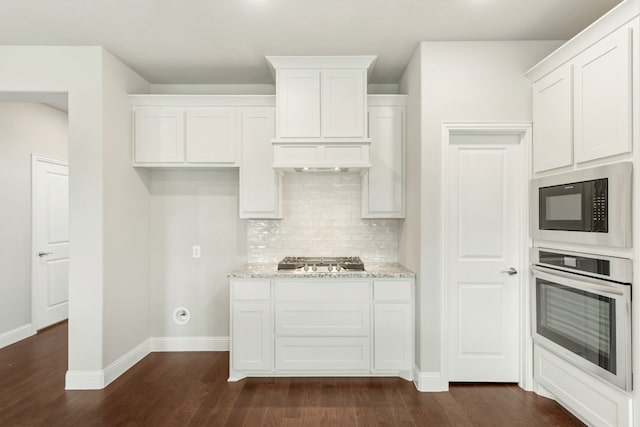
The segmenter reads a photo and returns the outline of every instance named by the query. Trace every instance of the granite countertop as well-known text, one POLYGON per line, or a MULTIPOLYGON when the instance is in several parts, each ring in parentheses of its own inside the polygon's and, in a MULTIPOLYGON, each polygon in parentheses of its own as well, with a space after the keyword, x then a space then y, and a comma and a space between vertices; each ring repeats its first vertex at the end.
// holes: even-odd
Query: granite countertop
POLYGON ((273 263, 248 263, 240 266, 233 270, 228 276, 230 278, 414 278, 416 274, 399 263, 393 263, 365 264, 365 271, 318 272, 307 271, 277 270, 277 264, 273 263))

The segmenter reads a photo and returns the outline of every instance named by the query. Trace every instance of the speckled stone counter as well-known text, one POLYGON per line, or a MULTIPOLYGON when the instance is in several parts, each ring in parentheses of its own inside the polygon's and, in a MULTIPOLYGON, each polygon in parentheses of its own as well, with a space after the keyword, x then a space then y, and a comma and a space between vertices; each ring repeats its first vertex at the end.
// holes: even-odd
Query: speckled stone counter
POLYGON ((270 263, 250 263, 239 266, 227 276, 231 278, 415 278, 415 273, 400 264, 395 263, 365 264, 365 271, 318 272, 295 270, 277 270, 277 265, 270 263))

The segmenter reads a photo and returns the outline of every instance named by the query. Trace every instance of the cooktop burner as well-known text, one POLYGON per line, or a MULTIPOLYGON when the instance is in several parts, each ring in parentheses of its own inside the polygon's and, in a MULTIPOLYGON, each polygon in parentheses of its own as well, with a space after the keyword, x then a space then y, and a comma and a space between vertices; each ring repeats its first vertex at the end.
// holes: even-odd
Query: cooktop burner
POLYGON ((350 271, 364 271, 364 265, 359 257, 285 257, 278 265, 278 270, 296 270, 318 272, 338 272, 343 270, 350 271))

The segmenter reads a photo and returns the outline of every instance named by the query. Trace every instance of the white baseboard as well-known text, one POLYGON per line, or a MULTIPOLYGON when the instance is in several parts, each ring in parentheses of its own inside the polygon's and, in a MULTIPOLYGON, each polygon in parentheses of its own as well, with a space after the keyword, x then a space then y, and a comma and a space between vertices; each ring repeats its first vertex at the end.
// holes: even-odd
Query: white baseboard
POLYGON ((150 353, 150 339, 147 339, 124 355, 109 365, 104 371, 104 388, 150 353))
POLYGON ((414 373, 414 383, 417 390, 421 392, 439 392, 448 391, 448 383, 443 383, 442 377, 440 372, 420 372, 416 366, 414 373))
POLYGON ((36 334, 36 331, 32 324, 28 324, 0 334, 0 348, 8 346, 24 339, 32 336, 36 334))
POLYGON ((208 351, 229 351, 229 337, 152 337, 150 340, 150 348, 152 352, 208 351))
POLYGON ((98 370, 94 371, 67 371, 65 377, 65 390, 96 390, 104 388, 104 370, 98 370))
POLYGON ((103 370, 89 371, 67 371, 65 379, 66 379, 65 389, 70 390, 92 390, 104 388, 149 354, 150 350, 150 340, 149 338, 113 362, 103 370))
POLYGON ((112 363, 103 370, 89 371, 67 371, 65 390, 95 390, 104 388, 136 364, 151 352, 209 351, 229 351, 229 337, 153 337, 146 340, 112 363))

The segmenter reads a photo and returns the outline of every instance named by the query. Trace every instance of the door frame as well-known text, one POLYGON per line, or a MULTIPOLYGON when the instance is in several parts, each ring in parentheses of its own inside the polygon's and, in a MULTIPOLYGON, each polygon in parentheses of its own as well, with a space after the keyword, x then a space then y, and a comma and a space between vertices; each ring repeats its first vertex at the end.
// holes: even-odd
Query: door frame
POLYGON ((441 389, 446 392, 449 388, 448 351, 448 311, 447 285, 449 277, 447 268, 448 262, 447 252, 448 248, 446 231, 448 226, 447 215, 447 209, 449 198, 447 191, 449 166, 448 161, 448 151, 451 134, 512 134, 520 136, 522 181, 519 186, 521 191, 520 198, 521 213, 520 220, 520 236, 521 240, 519 274, 520 315, 519 324, 520 339, 519 348, 519 380, 518 385, 525 390, 533 390, 533 345, 531 333, 531 327, 529 279, 530 275, 529 260, 529 249, 531 245, 529 229, 529 184, 532 174, 531 160, 532 156, 532 122, 442 122, 441 129, 441 189, 442 199, 440 208, 441 222, 441 266, 440 295, 441 299, 440 322, 440 343, 441 389))
POLYGON ((33 326, 33 331, 37 333, 38 327, 37 319, 38 315, 37 307, 38 295, 37 277, 38 277, 37 271, 39 264, 39 258, 36 253, 39 251, 37 237, 36 213, 37 209, 37 198, 36 191, 37 169, 36 165, 40 162, 69 167, 68 161, 32 153, 31 156, 31 235, 32 239, 31 248, 31 323, 33 326))

